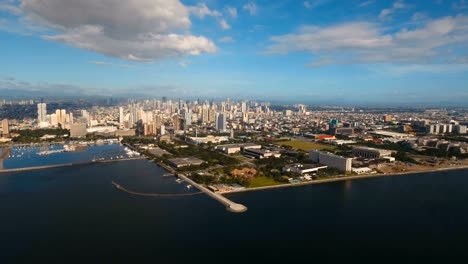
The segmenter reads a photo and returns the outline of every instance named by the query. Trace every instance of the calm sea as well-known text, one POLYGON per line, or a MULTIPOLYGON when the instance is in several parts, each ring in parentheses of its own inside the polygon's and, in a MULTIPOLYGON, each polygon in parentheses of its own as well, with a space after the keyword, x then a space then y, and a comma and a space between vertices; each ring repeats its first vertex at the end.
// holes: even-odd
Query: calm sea
POLYGON ((256 260, 290 263, 294 259, 313 259, 323 255, 333 259, 340 256, 407 255, 446 255, 451 256, 467 254, 468 238, 468 171, 464 170, 375 178, 229 195, 232 200, 246 205, 250 210, 242 214, 229 213, 222 205, 203 194, 186 197, 161 198, 133 196, 118 190, 110 183, 114 181, 131 190, 152 193, 189 193, 197 191, 176 182, 173 177, 163 177, 164 170, 144 159, 108 164, 101 164, 0 175, 0 263, 42 261, 47 260, 63 262, 76 261, 107 263, 120 262, 183 263, 188 261, 192 263, 209 262, 223 263, 239 260, 249 263, 256 260))

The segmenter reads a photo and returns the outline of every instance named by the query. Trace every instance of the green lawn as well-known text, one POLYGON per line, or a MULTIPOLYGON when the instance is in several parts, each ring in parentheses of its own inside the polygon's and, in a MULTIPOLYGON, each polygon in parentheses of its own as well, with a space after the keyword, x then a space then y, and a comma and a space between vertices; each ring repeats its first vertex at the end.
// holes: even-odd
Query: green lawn
POLYGON ((250 188, 267 186, 278 185, 282 183, 276 181, 271 178, 263 176, 261 177, 256 177, 252 179, 251 180, 249 186, 250 188))
POLYGON ((298 150, 298 149, 306 151, 315 150, 327 150, 329 151, 334 150, 337 148, 335 146, 326 144, 317 143, 308 141, 303 141, 293 140, 291 141, 280 141, 275 143, 281 146, 282 145, 286 145, 298 150))

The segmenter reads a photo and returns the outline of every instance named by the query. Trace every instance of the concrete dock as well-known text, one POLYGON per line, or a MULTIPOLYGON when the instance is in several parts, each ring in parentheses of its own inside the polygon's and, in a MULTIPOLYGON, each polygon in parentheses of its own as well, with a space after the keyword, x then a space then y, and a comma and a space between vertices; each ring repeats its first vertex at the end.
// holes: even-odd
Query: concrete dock
POLYGON ((221 195, 222 194, 215 193, 211 191, 205 187, 195 182, 183 174, 179 174, 178 176, 185 181, 190 184, 194 186, 219 202, 226 206, 226 209, 232 212, 239 213, 247 211, 247 207, 241 204, 235 203, 232 201, 221 195))

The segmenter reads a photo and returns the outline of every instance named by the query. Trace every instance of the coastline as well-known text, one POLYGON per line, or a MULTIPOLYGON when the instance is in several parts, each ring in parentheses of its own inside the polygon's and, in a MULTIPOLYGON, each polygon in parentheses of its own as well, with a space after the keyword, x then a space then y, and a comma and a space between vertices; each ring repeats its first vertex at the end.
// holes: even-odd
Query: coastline
POLYGON ((320 180, 315 180, 304 182, 289 184, 291 183, 275 185, 258 187, 242 189, 243 190, 234 190, 230 191, 218 192, 223 195, 226 194, 248 192, 275 189, 293 187, 309 185, 318 184, 351 180, 355 180, 373 178, 389 176, 397 176, 417 174, 423 173, 438 172, 442 171, 459 170, 464 170, 468 169, 468 165, 462 165, 464 166, 443 167, 432 170, 411 171, 385 174, 379 173, 363 175, 351 176, 339 176, 335 178, 332 178, 320 180))

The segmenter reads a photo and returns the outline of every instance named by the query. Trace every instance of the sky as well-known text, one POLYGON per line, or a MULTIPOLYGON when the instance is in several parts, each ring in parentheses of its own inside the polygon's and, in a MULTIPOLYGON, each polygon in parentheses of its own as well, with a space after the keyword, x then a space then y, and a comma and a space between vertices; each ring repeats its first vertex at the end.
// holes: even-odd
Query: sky
POLYGON ((395 0, 391 1, 381 0, 239 0, 233 1, 197 0, 0 0, 0 98, 2 90, 60 94, 161 97, 250 99, 304 103, 395 104, 429 104, 468 105, 468 0, 395 0))

